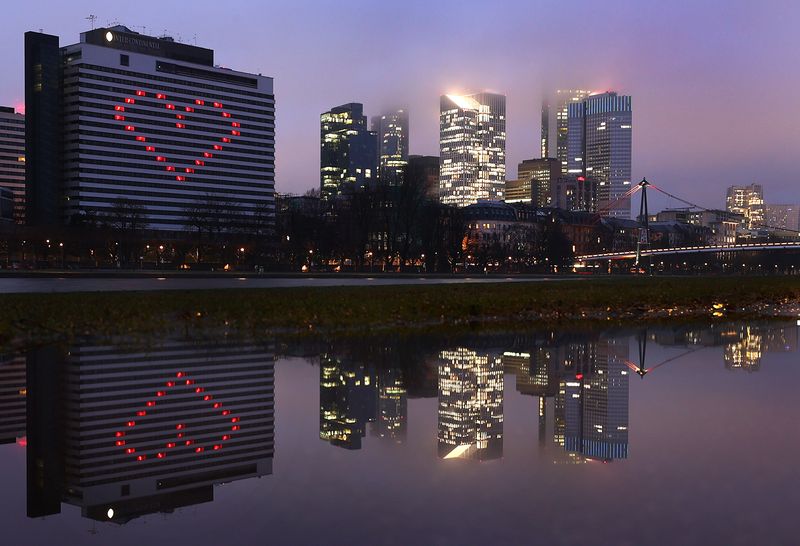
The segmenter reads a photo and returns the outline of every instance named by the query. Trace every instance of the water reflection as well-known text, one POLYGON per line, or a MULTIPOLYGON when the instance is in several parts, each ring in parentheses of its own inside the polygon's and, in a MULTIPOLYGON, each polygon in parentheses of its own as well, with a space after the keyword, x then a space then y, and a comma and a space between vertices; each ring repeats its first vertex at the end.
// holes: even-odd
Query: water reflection
MULTIPOLYGON (((294 341, 274 343, 173 341, 146 348, 79 344, 67 348, 41 347, 20 355, 0 355, 0 443, 27 445, 27 516, 36 518, 60 513, 63 503, 77 506, 85 518, 122 524, 138 517, 213 501, 215 484, 271 475, 274 452, 274 368, 276 357, 300 356, 318 366, 311 381, 320 394, 298 401, 312 415, 310 441, 326 451, 336 448, 383 452, 418 449, 420 456, 444 465, 487 463, 496 466, 503 464, 506 420, 510 397, 532 401, 522 419, 545 464, 566 465, 599 461, 626 466, 643 445, 630 427, 631 393, 640 382, 658 382, 666 369, 707 348, 717 349, 694 361, 713 359, 720 373, 758 372, 767 353, 798 351, 798 326, 748 324, 608 331, 504 333, 446 337, 426 336, 294 341), (408 408, 423 398, 428 416, 411 422, 408 408), (431 442, 424 446, 414 437, 420 429, 431 442)), ((290 398, 298 385, 277 385, 290 398)), ((296 417, 287 413, 288 429, 296 417)))
POLYGON ((146 350, 126 350, 121 348, 89 345, 73 346, 67 352, 52 348, 31 351, 27 357, 28 403, 28 517, 46 516, 59 513, 63 502, 79 506, 84 517, 121 523, 153 512, 171 512, 174 508, 212 501, 214 484, 271 474, 273 453, 273 354, 263 347, 233 345, 173 343, 146 350))

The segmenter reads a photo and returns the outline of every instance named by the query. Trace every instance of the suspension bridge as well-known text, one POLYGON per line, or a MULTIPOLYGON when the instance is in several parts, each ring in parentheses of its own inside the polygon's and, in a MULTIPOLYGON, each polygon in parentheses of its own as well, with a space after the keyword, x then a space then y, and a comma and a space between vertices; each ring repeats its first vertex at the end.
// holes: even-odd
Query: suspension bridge
POLYGON ((638 218, 639 228, 636 248, 575 255, 576 263, 618 260, 634 260, 637 267, 643 258, 689 254, 713 254, 737 252, 767 252, 787 250, 800 250, 800 232, 759 223, 758 227, 792 233, 797 236, 796 240, 772 242, 716 243, 698 245, 652 248, 651 243, 647 194, 648 190, 655 190, 668 197, 699 211, 714 212, 713 209, 706 208, 674 195, 643 179, 624 194, 598 212, 599 216, 610 211, 621 203, 625 203, 637 193, 641 193, 640 209, 638 218))

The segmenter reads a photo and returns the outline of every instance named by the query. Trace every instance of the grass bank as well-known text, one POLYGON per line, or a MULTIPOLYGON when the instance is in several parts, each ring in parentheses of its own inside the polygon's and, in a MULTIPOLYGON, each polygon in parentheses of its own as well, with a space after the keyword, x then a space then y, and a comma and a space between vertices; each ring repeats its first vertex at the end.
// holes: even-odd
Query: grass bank
POLYGON ((648 322, 758 318, 771 318, 778 310, 800 305, 800 278, 781 277, 620 278, 519 283, 357 287, 251 289, 49 294, 0 294, 0 344, 66 340, 79 336, 157 335, 181 329, 234 328, 253 334, 318 332, 358 334, 366 331, 469 328, 477 326, 497 327, 593 321, 637 321, 648 322))

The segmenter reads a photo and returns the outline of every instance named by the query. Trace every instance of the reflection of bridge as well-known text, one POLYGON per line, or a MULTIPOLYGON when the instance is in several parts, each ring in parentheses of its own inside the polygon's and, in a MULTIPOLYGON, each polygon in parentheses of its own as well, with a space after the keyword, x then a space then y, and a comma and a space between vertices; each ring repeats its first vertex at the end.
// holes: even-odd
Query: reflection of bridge
MULTIPOLYGON (((690 246, 656 249, 640 250, 640 257, 650 256, 703 253, 713 253, 743 251, 800 250, 800 240, 790 242, 756 243, 717 245, 690 246)), ((576 261, 592 261, 626 259, 634 259, 637 255, 637 250, 613 252, 576 256, 576 261)))

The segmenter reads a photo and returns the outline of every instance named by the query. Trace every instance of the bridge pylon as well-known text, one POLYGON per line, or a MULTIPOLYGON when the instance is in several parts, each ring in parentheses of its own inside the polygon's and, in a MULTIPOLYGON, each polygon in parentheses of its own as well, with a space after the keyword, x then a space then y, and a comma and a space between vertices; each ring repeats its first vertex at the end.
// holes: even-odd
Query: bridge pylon
MULTIPOLYGON (((638 183, 641 193, 640 210, 638 219, 641 226, 639 230, 639 235, 637 243, 635 265, 637 269, 640 264, 642 256, 641 255, 642 251, 650 248, 649 233, 649 214, 647 198, 647 190, 650 184, 644 177, 641 182, 638 183)), ((651 265, 649 261, 648 265, 651 265)))

